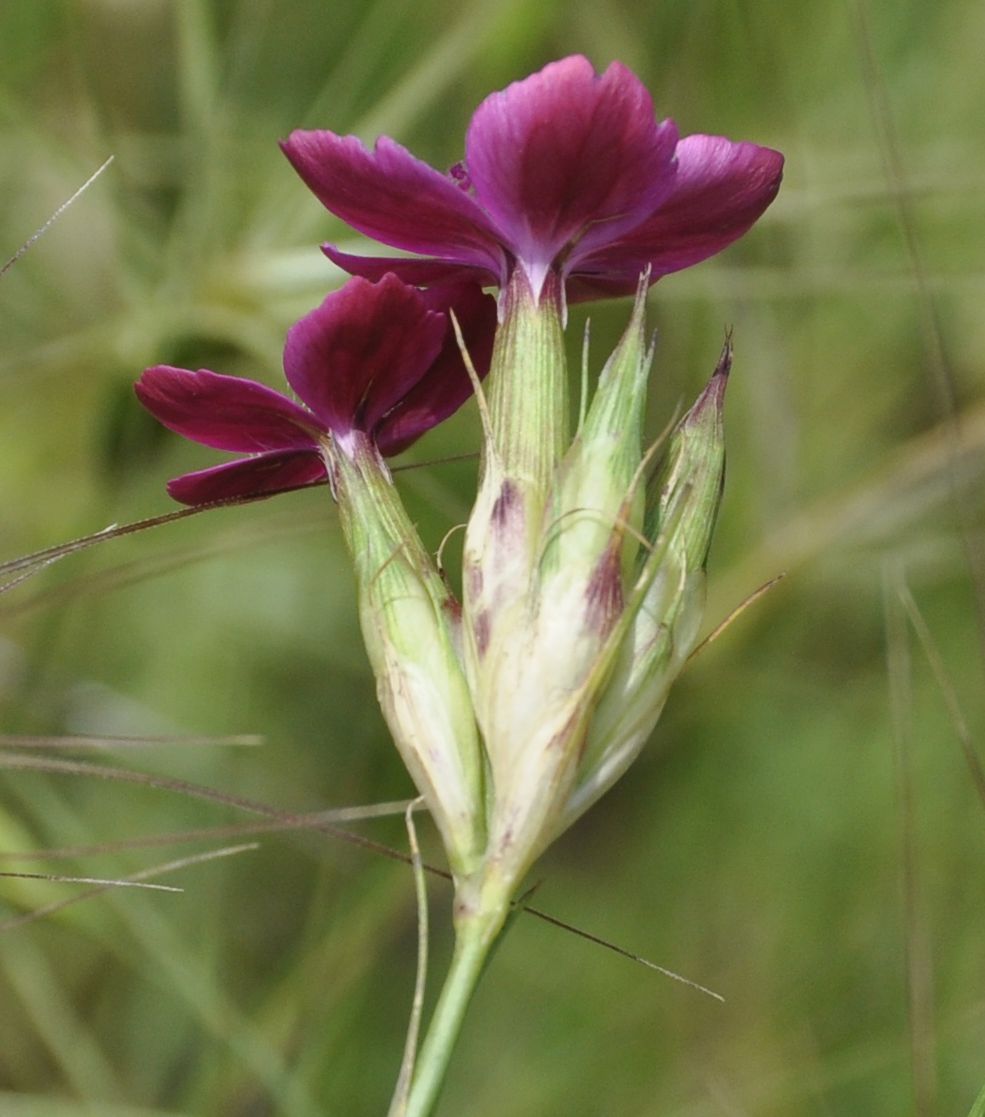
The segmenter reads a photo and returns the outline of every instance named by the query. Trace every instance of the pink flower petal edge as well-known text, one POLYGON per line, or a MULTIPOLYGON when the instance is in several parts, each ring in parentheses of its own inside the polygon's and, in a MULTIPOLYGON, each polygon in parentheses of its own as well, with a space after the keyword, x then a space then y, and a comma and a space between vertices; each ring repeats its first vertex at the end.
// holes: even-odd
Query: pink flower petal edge
POLYGON ((325 206, 352 227, 386 245, 426 255, 445 255, 459 262, 484 267, 498 274, 504 266, 496 232, 479 205, 456 183, 417 158, 389 137, 380 137, 371 153, 356 136, 339 136, 329 131, 297 131, 281 144, 282 149, 303 180, 325 206))
POLYGON ((135 391, 142 404, 163 423, 178 434, 216 449, 250 453, 316 446, 319 424, 311 414, 276 391, 249 379, 218 374, 208 370, 193 371, 161 365, 146 369, 135 385, 135 391))
POLYGON ((492 286, 498 284, 498 274, 481 265, 471 265, 448 259, 424 259, 417 257, 360 256, 344 252, 329 244, 323 244, 320 249, 332 262, 349 274, 377 281, 387 274, 394 274, 405 283, 423 287, 445 284, 462 284, 470 281, 481 287, 492 286))
POLYGON ((169 482, 167 488, 173 499, 188 505, 198 505, 244 497, 278 492, 324 482, 327 476, 326 466, 320 455, 314 450, 273 452, 236 460, 180 476, 169 482))

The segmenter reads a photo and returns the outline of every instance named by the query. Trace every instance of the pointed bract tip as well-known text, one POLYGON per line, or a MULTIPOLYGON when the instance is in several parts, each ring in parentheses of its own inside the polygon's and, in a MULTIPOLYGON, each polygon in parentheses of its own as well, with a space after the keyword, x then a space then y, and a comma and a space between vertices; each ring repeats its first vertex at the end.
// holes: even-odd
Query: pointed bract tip
POLYGON ((646 301, 651 281, 651 268, 648 264, 640 274, 634 299, 633 310, 630 321, 641 333, 645 324, 646 301))
POLYGON ((711 378, 691 409, 688 418, 692 420, 699 418, 709 406, 719 412, 723 411, 725 394, 731 371, 733 356, 732 332, 730 328, 727 332, 721 353, 711 378))
POLYGON ((648 348, 646 342, 646 303, 649 287, 650 270, 648 266, 641 273, 635 295, 633 307, 628 323, 617 348, 606 365, 603 375, 605 377, 617 355, 630 349, 637 354, 636 361, 643 361, 648 369, 653 352, 653 338, 648 348))
POLYGON ((733 332, 730 325, 725 332, 725 341, 721 349, 721 353, 715 366, 715 372, 711 379, 720 381, 721 391, 725 392, 725 386, 728 381, 728 377, 731 370, 731 354, 733 354, 733 344, 731 344, 731 336, 733 332))

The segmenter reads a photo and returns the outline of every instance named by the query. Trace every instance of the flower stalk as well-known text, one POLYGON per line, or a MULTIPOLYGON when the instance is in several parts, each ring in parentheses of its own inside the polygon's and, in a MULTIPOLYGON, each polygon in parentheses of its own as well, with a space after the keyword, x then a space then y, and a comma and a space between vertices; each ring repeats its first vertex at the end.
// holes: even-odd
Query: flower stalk
POLYGON ((368 236, 413 256, 355 256, 324 245, 325 254, 354 277, 290 330, 284 352, 285 376, 301 404, 252 381, 162 366, 147 370, 136 387, 140 399, 163 423, 189 438, 244 456, 171 482, 171 495, 190 504, 329 480, 354 564, 361 625, 386 724, 442 838, 455 885, 453 958, 413 1075, 404 1114, 431 1115, 469 1002, 524 877, 540 853, 610 787, 640 752, 697 637, 704 596, 704 571, 724 478, 723 405, 731 358, 729 342, 706 390, 669 435, 658 467, 643 446, 643 419, 653 351, 645 332, 645 296, 653 281, 724 250, 758 219, 779 190, 783 158, 769 148, 701 134, 681 138, 672 120, 656 121, 648 91, 618 62, 599 75, 586 58, 574 55, 487 98, 472 117, 462 163, 443 175, 385 136, 369 151, 358 138, 325 131, 295 132, 281 145, 290 162, 328 210, 368 236), (465 532, 460 602, 407 517, 385 462, 456 410, 473 388, 449 324, 454 318, 478 379, 488 371, 478 492, 465 532), (570 431, 564 334, 568 302, 636 292, 631 318, 573 438, 570 431), (497 286, 498 302, 481 292, 497 286))
POLYGON ((467 1009, 483 972, 490 953, 509 913, 510 897, 501 891, 497 897, 487 893, 481 906, 461 912, 456 901, 456 928, 454 953, 417 1062, 406 1111, 406 1117, 429 1117, 437 1102, 467 1009))

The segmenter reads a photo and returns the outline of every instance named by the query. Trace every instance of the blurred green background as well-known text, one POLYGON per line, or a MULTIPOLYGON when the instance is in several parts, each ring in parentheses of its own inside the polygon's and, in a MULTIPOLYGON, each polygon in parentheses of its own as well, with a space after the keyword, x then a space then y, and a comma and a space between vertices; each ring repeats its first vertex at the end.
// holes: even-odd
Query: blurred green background
MULTIPOLYGON (((726 500, 710 563, 709 628, 771 575, 788 577, 689 667, 638 765, 544 860, 537 903, 555 914, 721 992, 723 1005, 557 929, 523 918, 502 946, 472 1009, 440 1112, 447 1117, 887 1117, 967 1114, 985 1078, 985 803, 961 748, 983 730, 983 578, 985 133, 985 8, 973 2, 753 0, 477 0, 5 0, 0 7, 0 259, 6 259, 110 153, 113 166, 0 281, 0 560, 169 508, 163 481, 218 458, 161 430, 136 405, 130 385, 143 366, 163 362, 256 376, 278 386, 283 330, 341 279, 316 248, 321 239, 360 244, 310 197, 275 146, 295 126, 394 136, 438 167, 457 160, 471 110, 485 94, 573 50, 631 65, 682 129, 756 140, 787 153, 786 185, 761 224, 725 255, 655 286, 650 311, 659 331, 651 420, 654 434, 711 373, 726 324, 736 327, 726 500)), ((417 919, 407 868, 312 833, 262 836, 261 848, 163 877, 184 895, 117 890, 0 934, 0 1115, 378 1117, 395 1080, 413 984, 417 919)), ((263 748, 176 745, 69 755, 197 782, 293 812, 403 798, 411 788, 384 730, 357 631, 352 582, 328 491, 320 489, 194 517, 72 556, 0 598, 0 760, 21 735, 262 735, 263 748)), ((250 821, 240 812, 149 787, 8 770, 0 781, 0 849, 22 853, 250 821)), ((476 467, 468 461, 406 471, 398 483, 431 546, 467 515, 476 467)), ((0 870, 117 877, 235 840, 215 839, 38 861, 5 855, 0 870)), ((79 886, 0 878, 0 923, 71 895, 79 886)), ((422 463, 475 448, 478 422, 471 406, 406 456, 422 463)), ((572 313, 572 354, 590 312, 596 368, 628 312, 613 302, 572 313)), ((432 884, 432 993, 448 958, 447 888, 432 884)), ((405 848, 400 818, 353 824, 365 835, 405 848)))

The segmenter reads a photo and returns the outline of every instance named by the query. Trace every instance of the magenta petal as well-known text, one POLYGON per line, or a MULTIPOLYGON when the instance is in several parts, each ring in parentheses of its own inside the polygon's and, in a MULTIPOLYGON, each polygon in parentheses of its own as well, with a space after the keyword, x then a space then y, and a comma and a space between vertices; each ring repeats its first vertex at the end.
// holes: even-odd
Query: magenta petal
POLYGON ((289 329, 283 354, 286 377, 297 395, 339 436, 356 429, 372 434, 376 424, 424 375, 442 346, 447 321, 442 315, 429 310, 420 291, 401 283, 394 275, 386 275, 377 285, 356 277, 289 329))
POLYGON ((573 56, 551 64, 538 73, 488 97, 476 111, 466 139, 467 165, 477 199, 504 233, 508 245, 525 266, 537 290, 547 268, 570 242, 577 241, 582 251, 611 240, 644 220, 673 186, 676 128, 672 122, 655 123, 651 97, 636 75, 616 62, 600 77, 583 56, 573 56))
POLYGON ((356 136, 341 137, 329 131, 296 131, 280 146, 303 180, 329 210, 357 230, 390 246, 425 255, 437 255, 487 268, 498 275, 505 269, 497 232, 472 197, 450 179, 416 158, 389 137, 380 137, 371 153, 356 136))
POLYGON ((723 250, 751 227, 776 196, 782 178, 783 158, 778 152, 749 143, 734 143, 723 137, 696 135, 681 140, 677 147, 678 171, 673 191, 648 220, 617 241, 576 260, 571 274, 585 279, 585 291, 571 290, 571 298, 579 298, 596 282, 624 285, 619 293, 629 293, 640 271, 649 264, 654 279, 697 263, 723 250))
POLYGON ((222 450, 254 452, 317 446, 318 423, 315 417, 279 393, 252 380, 219 374, 206 370, 193 371, 161 365, 146 369, 134 387, 140 402, 165 426, 189 439, 222 450))
POLYGON ((498 284, 499 276, 488 268, 446 259, 422 259, 410 257, 369 257, 345 253, 329 244, 322 244, 322 251, 329 259, 346 272, 374 281, 381 279, 385 274, 393 274, 406 283, 416 286, 428 286, 438 284, 472 282, 484 287, 498 284))
MULTIPOLYGON (((426 375, 390 410, 377 427, 376 440, 384 456, 392 456, 402 451, 428 430, 454 413, 472 395, 472 383, 466 372, 454 331, 449 320, 442 348, 426 375)), ((460 325, 464 342, 478 376, 483 379, 489 370, 497 321, 496 300, 473 284, 433 288, 421 293, 432 310, 452 310, 460 325)))
POLYGON ((233 461, 178 477, 167 484, 168 493, 176 500, 187 505, 198 505, 238 497, 282 491, 321 482, 326 478, 325 464, 317 451, 312 449, 269 453, 233 461))

